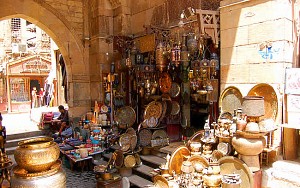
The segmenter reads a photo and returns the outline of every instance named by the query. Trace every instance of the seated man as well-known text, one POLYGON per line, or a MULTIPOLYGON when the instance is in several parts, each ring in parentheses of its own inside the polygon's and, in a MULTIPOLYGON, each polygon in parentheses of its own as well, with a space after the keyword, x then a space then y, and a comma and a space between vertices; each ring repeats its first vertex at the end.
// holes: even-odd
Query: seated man
POLYGON ((60 115, 56 120, 53 120, 53 122, 57 123, 58 127, 59 125, 59 130, 55 137, 57 138, 58 136, 69 137, 72 135, 72 127, 70 125, 69 119, 68 112, 64 107, 63 105, 60 105, 58 108, 61 114, 60 115))

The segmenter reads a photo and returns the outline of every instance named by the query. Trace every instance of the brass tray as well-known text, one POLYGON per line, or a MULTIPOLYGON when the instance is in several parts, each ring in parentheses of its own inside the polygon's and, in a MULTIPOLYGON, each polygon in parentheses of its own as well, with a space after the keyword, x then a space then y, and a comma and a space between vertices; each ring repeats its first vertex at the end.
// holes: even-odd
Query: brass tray
POLYGON ((152 136, 152 132, 150 130, 146 129, 142 129, 139 133, 139 138, 140 144, 142 147, 150 145, 152 136))
POLYGON ((172 174, 174 170, 176 174, 181 174, 181 168, 183 161, 185 161, 190 157, 190 153, 189 149, 185 146, 180 146, 174 150, 170 158, 169 165, 169 174, 172 174))
POLYGON ((152 140, 159 139, 163 139, 168 138, 168 136, 165 130, 157 130, 153 132, 152 136, 152 140))
POLYGON ((130 127, 135 123, 136 118, 136 114, 133 108, 129 106, 125 106, 120 108, 116 111, 115 119, 119 124, 119 125, 127 127, 127 126, 130 127))
POLYGON ((227 88, 222 92, 222 93, 219 100, 219 107, 221 108, 221 112, 228 112, 232 114, 234 113, 234 109, 237 109, 242 107, 243 96, 242 95, 238 88, 231 86, 227 88))
POLYGON ((122 151, 125 152, 129 150, 131 146, 131 135, 127 133, 125 133, 121 135, 119 139, 119 144, 121 148, 122 151))
POLYGON ((156 175, 153 179, 154 184, 156 188, 169 188, 168 182, 167 179, 160 175, 156 175))
POLYGON ((128 168, 133 168, 135 166, 136 162, 136 160, 134 156, 132 155, 127 155, 124 159, 124 166, 128 168))
POLYGON ((242 182, 241 181, 240 188, 246 188, 253 187, 254 183, 252 173, 249 168, 244 162, 237 158, 230 156, 225 156, 227 157, 222 157, 218 162, 220 166, 221 170, 220 174, 222 175, 227 174, 240 174, 242 182))
POLYGON ((192 163, 193 166, 195 166, 195 164, 199 164, 200 163, 202 165, 203 169, 209 167, 209 162, 203 157, 199 155, 194 155, 187 160, 192 163))
POLYGON ((160 77, 159 80, 160 91, 163 93, 168 93, 170 91, 172 83, 172 80, 170 76, 167 72, 163 72, 160 77))
POLYGON ((255 86, 249 91, 248 96, 260 96, 264 97, 264 103, 265 115, 261 117, 262 119, 267 118, 271 118, 274 120, 276 120, 277 115, 278 111, 278 100, 277 95, 275 91, 271 85, 266 84, 262 83, 255 86))
POLYGON ((161 117, 162 111, 162 103, 161 103, 157 101, 153 101, 149 103, 146 108, 144 114, 144 119, 149 119, 150 117, 154 117, 158 119, 161 117))
POLYGON ((170 96, 173 98, 177 97, 180 93, 180 85, 177 83, 173 82, 171 85, 171 88, 169 92, 170 96))
POLYGON ((172 101, 172 106, 171 115, 177 115, 180 111, 180 106, 178 102, 176 101, 172 101))

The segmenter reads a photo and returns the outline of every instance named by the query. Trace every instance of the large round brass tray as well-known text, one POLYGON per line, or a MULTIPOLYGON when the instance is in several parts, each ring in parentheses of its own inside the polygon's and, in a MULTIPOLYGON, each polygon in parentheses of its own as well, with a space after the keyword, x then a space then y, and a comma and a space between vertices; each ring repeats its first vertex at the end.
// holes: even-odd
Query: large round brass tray
POLYGON ((171 85, 171 88, 169 92, 171 97, 173 98, 177 97, 180 93, 180 85, 177 83, 173 82, 171 85))
POLYGON ((255 86, 249 91, 248 96, 260 96, 264 97, 264 103, 265 115, 261 117, 263 118, 271 118, 274 120, 276 120, 277 115, 278 111, 278 99, 275 91, 272 86, 263 83, 255 86))
POLYGON ((253 179, 252 173, 249 168, 244 162, 237 158, 230 156, 225 156, 227 157, 222 157, 218 162, 220 165, 221 170, 220 173, 221 175, 228 174, 240 174, 242 182, 241 181, 240 188, 246 188, 253 187, 254 180, 253 179))
POLYGON ((146 108, 144 114, 144 119, 149 119, 150 117, 154 117, 158 119, 159 119, 162 114, 162 103, 161 103, 157 101, 153 101, 149 103, 146 108))
POLYGON ((170 91, 172 83, 172 80, 170 76, 167 72, 163 72, 160 77, 159 80, 160 91, 163 93, 168 93, 170 91))
POLYGON ((180 146, 174 150, 170 158, 169 165, 169 174, 172 174, 174 170, 176 174, 180 174, 181 173, 181 169, 182 163, 188 159, 190 155, 190 153, 189 149, 185 146, 180 146))
POLYGON ((222 93, 219 100, 219 107, 220 107, 222 112, 229 112, 232 114, 234 113, 234 109, 237 109, 242 107, 243 96, 242 95, 238 88, 234 87, 235 86, 231 86, 227 88, 226 88, 222 93))
POLYGON ((125 126, 129 126, 129 127, 133 125, 135 122, 136 118, 136 114, 133 108, 129 106, 125 106, 120 108, 116 111, 115 120, 120 124, 118 125, 125 126))

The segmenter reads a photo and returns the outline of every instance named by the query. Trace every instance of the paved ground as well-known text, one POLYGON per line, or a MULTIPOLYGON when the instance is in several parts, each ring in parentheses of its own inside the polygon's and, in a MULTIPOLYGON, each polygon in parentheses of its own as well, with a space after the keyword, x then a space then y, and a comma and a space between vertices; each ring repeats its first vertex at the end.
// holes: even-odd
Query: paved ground
POLYGON ((37 123, 30 120, 30 113, 10 113, 8 114, 2 114, 3 120, 2 124, 6 127, 7 135, 21 133, 35 131, 39 130, 38 129, 37 123))

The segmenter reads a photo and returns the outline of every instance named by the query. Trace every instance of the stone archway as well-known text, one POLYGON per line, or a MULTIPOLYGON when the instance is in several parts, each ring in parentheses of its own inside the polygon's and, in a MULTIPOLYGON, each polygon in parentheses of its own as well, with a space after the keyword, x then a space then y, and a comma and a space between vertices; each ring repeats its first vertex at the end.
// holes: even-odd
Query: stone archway
MULTIPOLYGON (((53 1, 51 6, 51 0, 47 1, 39 0, 0 0, 0 19, 5 19, 15 17, 23 18, 33 23, 45 31, 57 44, 65 60, 68 77, 68 103, 71 116, 76 117, 85 113, 90 107, 91 102, 89 93, 90 91, 90 84, 89 69, 88 56, 89 54, 84 46, 84 42, 80 37, 81 36, 75 29, 70 21, 65 18, 56 7, 54 8, 53 4, 58 2, 53 1)), ((83 25, 83 21, 78 23, 83 25)))

